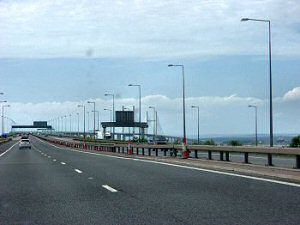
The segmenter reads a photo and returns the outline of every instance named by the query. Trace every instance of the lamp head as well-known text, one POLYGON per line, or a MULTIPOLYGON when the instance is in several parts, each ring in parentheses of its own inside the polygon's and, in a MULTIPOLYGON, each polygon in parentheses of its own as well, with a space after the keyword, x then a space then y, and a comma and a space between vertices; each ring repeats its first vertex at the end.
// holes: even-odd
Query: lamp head
POLYGON ((250 19, 248 18, 242 18, 241 21, 242 22, 248 21, 250 19))
POLYGON ((175 66, 173 64, 169 64, 168 67, 170 67, 175 66))

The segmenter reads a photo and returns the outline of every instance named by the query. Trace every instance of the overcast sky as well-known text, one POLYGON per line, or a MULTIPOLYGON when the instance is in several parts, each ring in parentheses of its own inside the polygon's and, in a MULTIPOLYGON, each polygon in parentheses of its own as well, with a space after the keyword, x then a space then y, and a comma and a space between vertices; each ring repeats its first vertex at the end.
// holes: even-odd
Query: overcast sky
POLYGON ((268 23, 252 22, 240 22, 241 18, 245 17, 271 20, 272 32, 274 117, 274 133, 299 133, 300 115, 300 3, 296 0, 257 1, 253 0, 238 1, 204 0, 183 1, 139 0, 125 1, 101 0, 40 0, 0 0, 0 90, 6 94, 0 98, 9 101, 10 107, 5 114, 20 124, 32 123, 33 120, 48 120, 62 116, 72 114, 74 128, 78 103, 96 100, 102 122, 109 119, 109 115, 103 109, 111 106, 111 99, 103 96, 107 92, 114 93, 116 97, 116 109, 120 110, 123 106, 138 105, 138 88, 128 87, 129 83, 142 84, 142 111, 144 121, 149 105, 157 108, 161 127, 160 131, 165 134, 180 135, 182 128, 182 80, 180 68, 167 68, 169 63, 185 65, 187 118, 188 136, 196 135, 196 111, 191 109, 191 105, 200 105, 200 130, 202 135, 219 134, 251 134, 254 130, 254 110, 247 107, 250 103, 258 105, 259 133, 268 133, 268 23))

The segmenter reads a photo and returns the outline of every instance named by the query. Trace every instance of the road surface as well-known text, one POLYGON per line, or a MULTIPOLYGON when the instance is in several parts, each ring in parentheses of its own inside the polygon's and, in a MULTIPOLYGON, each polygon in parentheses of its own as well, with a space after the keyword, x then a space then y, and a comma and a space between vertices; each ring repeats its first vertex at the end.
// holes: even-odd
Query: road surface
MULTIPOLYGON (((33 149, 19 150, 17 144, 0 157, 0 224, 173 224, 299 224, 300 218, 300 187, 280 184, 213 173, 137 160, 77 152, 53 146, 36 138, 31 137, 33 149)), ((6 148, 12 146, 15 142, 11 142, 6 148)))

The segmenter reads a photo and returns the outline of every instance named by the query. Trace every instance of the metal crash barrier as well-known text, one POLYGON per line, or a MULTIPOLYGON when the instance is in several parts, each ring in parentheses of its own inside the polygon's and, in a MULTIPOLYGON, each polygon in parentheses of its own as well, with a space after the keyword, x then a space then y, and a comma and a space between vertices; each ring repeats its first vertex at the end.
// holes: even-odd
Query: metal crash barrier
MULTIPOLYGON (((156 145, 133 143, 131 142, 127 144, 113 143, 97 143, 77 141, 66 141, 58 139, 48 137, 40 136, 36 136, 36 137, 53 144, 64 146, 70 148, 74 148, 79 149, 85 151, 91 151, 108 152, 124 154, 131 155, 136 155, 162 157, 182 157, 182 153, 183 149, 182 145, 167 144, 165 145, 156 145)), ((207 153, 207 160, 213 160, 212 153, 219 153, 219 161, 230 161, 230 154, 234 154, 238 153, 243 155, 243 163, 247 164, 251 162, 249 162, 249 155, 261 155, 266 156, 266 166, 273 166, 273 155, 282 156, 289 156, 294 158, 295 160, 294 168, 300 169, 300 148, 290 148, 268 147, 256 147, 234 146, 217 146, 195 145, 186 145, 184 150, 189 151, 190 157, 195 158, 199 158, 199 152, 203 153, 207 153)))

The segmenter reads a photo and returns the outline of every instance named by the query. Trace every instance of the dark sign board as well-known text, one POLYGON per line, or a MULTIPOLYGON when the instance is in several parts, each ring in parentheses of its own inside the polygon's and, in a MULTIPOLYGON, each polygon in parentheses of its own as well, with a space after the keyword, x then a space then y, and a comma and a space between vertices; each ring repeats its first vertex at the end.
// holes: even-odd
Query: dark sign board
POLYGON ((42 128, 43 127, 47 127, 47 121, 34 121, 33 124, 34 127, 38 127, 42 128))
POLYGON ((132 111, 116 111, 116 122, 119 123, 134 123, 134 112, 132 111))

